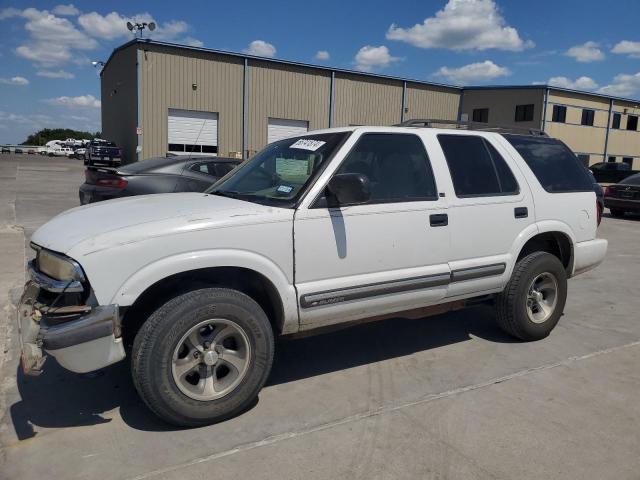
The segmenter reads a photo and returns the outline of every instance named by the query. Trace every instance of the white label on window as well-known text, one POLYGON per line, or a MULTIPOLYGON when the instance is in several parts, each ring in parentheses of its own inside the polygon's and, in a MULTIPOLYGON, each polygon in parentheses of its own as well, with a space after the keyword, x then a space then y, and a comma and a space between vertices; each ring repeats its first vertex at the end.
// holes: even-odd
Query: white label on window
POLYGON ((288 194, 293 190, 293 187, 286 185, 280 185, 277 189, 277 191, 281 193, 288 194))
POLYGON ((307 139, 299 139, 293 144, 288 148, 300 149, 312 151, 315 151, 325 144, 327 142, 317 140, 307 139))

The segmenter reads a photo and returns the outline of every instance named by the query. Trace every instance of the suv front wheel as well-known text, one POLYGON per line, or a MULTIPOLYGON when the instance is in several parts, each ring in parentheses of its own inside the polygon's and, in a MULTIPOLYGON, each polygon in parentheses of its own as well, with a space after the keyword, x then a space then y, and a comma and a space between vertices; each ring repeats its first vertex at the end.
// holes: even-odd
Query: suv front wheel
POLYGON ((527 341, 537 340, 547 337, 554 328, 563 312, 567 294, 567 276, 563 265, 557 257, 547 252, 534 252, 519 260, 505 289, 498 296, 496 300, 496 311, 498 323, 503 330, 519 339, 527 341))
POLYGON ((136 335, 132 353, 132 374, 135 387, 151 410, 167 422, 180 426, 198 426, 218 422, 240 413, 254 401, 269 375, 274 355, 274 337, 268 318, 260 306, 248 296, 238 291, 222 288, 206 288, 189 292, 172 299, 153 313, 136 335))

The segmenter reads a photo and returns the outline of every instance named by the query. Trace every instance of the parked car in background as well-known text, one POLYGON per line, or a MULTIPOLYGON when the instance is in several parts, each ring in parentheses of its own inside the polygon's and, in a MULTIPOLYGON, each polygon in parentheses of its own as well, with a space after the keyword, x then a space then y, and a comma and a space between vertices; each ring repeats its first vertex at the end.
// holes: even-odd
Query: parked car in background
POLYGON ((80 187, 79 194, 81 204, 93 203, 99 201, 128 196, 160 193, 183 192, 202 192, 241 163, 241 160, 219 157, 202 157, 192 158, 178 156, 149 159, 113 169, 88 166, 85 172, 85 183, 80 187))
POLYGON ((29 149, 28 149, 27 153, 30 155, 37 154, 36 149, 32 148, 31 148, 29 149))
POLYGON ((609 209, 613 217, 623 217, 627 212, 640 213, 640 173, 637 173, 624 179, 616 184, 605 187, 604 201, 605 207, 609 209))
POLYGON ((23 149, 18 147, 17 147, 15 148, 14 149, 14 153, 17 154, 23 154, 23 149))
POLYGON ((631 167, 628 163, 620 162, 600 162, 590 166, 589 168, 593 173, 598 183, 616 183, 627 177, 640 172, 632 170, 631 167))
POLYGON ((10 148, 6 146, 3 146, 1 150, 1 153, 5 154, 6 153, 11 153, 10 148))
POLYGON ((81 148, 76 148, 74 151, 74 157, 80 160, 84 160, 84 157, 86 153, 87 149, 83 147, 79 147, 81 148))
POLYGON ((100 139, 93 139, 86 148, 84 156, 84 164, 87 165, 103 166, 108 167, 118 167, 122 162, 122 153, 120 148, 113 142, 100 139))
POLYGON ((50 156, 55 156, 64 157, 62 156, 71 157, 73 154, 73 149, 66 147, 58 146, 50 150, 49 155, 50 156))

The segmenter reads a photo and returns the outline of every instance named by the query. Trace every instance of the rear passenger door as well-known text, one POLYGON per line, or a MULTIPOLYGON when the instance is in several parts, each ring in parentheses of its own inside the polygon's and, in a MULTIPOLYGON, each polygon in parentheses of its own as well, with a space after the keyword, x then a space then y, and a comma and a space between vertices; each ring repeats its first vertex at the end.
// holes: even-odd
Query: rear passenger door
POLYGON ((348 321, 421 307, 434 303, 445 297, 450 274, 447 262, 449 251, 449 230, 447 226, 447 199, 438 195, 437 183, 443 177, 442 164, 436 176, 420 136, 413 134, 385 133, 364 133, 355 142, 339 166, 330 165, 331 171, 322 177, 296 212, 294 224, 295 258, 295 279, 299 300, 301 326, 306 328, 348 321), (364 204, 328 206, 324 188, 333 174, 356 173, 366 176, 370 183, 371 199, 364 204))
POLYGON ((449 264, 452 272, 452 281, 447 295, 451 297, 473 293, 488 293, 502 288, 506 280, 507 268, 513 260, 511 250, 518 236, 529 228, 535 228, 534 204, 530 190, 520 170, 495 137, 467 134, 448 133, 436 135, 450 173, 452 185, 449 194, 449 226, 451 234, 451 252, 449 264))

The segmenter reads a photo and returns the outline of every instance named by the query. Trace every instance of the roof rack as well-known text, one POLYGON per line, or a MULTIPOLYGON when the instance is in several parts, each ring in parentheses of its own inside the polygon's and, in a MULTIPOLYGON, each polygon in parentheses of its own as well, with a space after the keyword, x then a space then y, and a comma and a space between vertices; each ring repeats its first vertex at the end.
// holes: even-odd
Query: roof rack
POLYGON ((536 136, 548 136, 544 131, 532 128, 508 126, 466 121, 443 119, 412 119, 394 125, 394 126, 405 127, 430 128, 437 128, 436 125, 446 125, 443 128, 452 128, 447 126, 453 126, 453 128, 460 129, 481 131, 501 133, 506 133, 536 136))

